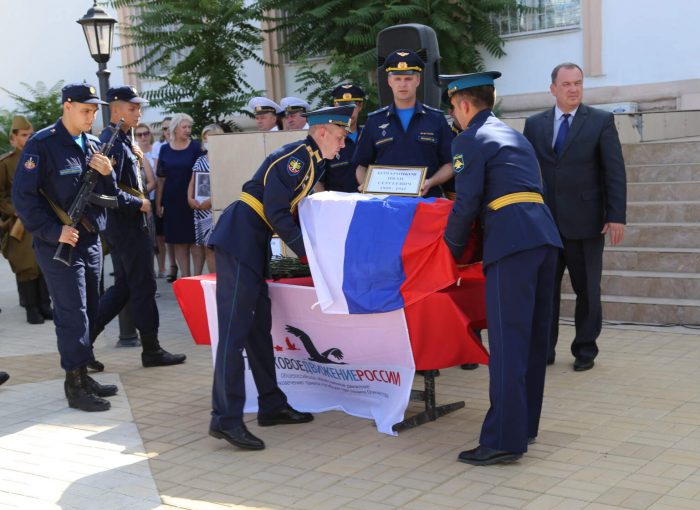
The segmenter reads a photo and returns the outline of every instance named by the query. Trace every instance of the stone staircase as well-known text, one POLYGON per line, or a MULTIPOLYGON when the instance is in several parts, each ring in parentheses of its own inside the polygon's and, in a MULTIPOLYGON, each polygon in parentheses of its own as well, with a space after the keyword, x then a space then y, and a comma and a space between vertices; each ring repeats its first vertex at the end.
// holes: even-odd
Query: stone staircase
MULTIPOLYGON (((605 246, 602 286, 604 320, 656 324, 700 324, 700 142, 686 142, 631 144, 623 146, 627 172, 628 192, 627 224, 624 242, 618 247, 605 246)), ((573 317, 575 295, 572 291, 568 275, 564 276, 561 317, 573 317)))

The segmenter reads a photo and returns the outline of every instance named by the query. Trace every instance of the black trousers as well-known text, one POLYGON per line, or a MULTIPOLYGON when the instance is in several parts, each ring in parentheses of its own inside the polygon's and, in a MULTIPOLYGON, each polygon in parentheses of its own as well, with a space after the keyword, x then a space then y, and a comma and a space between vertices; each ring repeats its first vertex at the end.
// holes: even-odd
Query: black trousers
POLYGON ((599 350, 596 342, 602 328, 601 281, 604 244, 604 235, 595 238, 576 240, 562 238, 564 247, 558 258, 555 283, 553 321, 551 331, 549 357, 553 357, 558 338, 560 306, 561 286, 564 270, 568 268, 573 289, 576 295, 575 314, 575 336, 570 350, 575 357, 585 360, 593 360, 597 355, 599 350))

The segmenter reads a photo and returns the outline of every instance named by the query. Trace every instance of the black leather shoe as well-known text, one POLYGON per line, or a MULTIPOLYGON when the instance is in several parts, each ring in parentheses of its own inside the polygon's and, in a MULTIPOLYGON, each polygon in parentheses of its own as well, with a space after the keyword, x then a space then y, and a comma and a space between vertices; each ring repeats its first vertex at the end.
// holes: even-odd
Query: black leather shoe
POLYGON ((85 376, 86 388, 91 392, 99 397, 107 397, 116 395, 118 391, 118 387, 115 385, 103 385, 86 374, 85 376))
POLYGON ((186 355, 182 354, 171 354, 161 348, 156 351, 150 352, 143 352, 141 353, 143 367, 169 366, 183 363, 186 359, 186 355))
POLYGON ((240 448, 252 450, 261 450, 265 448, 264 442, 249 432, 243 423, 240 425, 226 430, 222 430, 210 427, 209 431, 209 435, 215 438, 225 440, 231 444, 240 448))
POLYGON ((575 371, 585 371, 589 370, 594 367, 594 360, 588 360, 580 358, 576 358, 573 366, 575 371))
POLYGON ((4 372, 0 372, 0 385, 4 384, 10 377, 8 373, 4 372))
POLYGON ((66 379, 64 383, 64 390, 70 407, 82 410, 88 412, 98 412, 110 409, 110 402, 96 395, 86 388, 87 384, 86 379, 87 375, 86 366, 81 368, 66 372, 66 379))
POLYGON ((87 368, 95 372, 103 372, 105 368, 103 363, 102 363, 97 360, 94 360, 87 363, 87 368))
POLYGON ((474 370, 478 368, 480 364, 476 363, 469 363, 467 364, 463 364, 459 367, 464 370, 474 370))
POLYGON ((507 463, 516 461, 522 457, 522 453, 510 452, 497 450, 480 445, 474 449, 461 452, 458 457, 458 461, 473 465, 480 466, 491 465, 499 463, 507 463))
POLYGON ((311 413, 301 412, 294 409, 291 406, 287 405, 277 412, 271 415, 265 416, 258 415, 258 426, 271 426, 283 424, 295 424, 311 422, 314 418, 311 413))

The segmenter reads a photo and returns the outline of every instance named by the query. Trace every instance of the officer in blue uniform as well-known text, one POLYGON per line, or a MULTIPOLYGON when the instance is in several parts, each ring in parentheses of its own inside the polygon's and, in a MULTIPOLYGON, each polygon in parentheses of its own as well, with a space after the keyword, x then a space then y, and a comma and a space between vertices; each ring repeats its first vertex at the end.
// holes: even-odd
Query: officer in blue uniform
POLYGON ((111 403, 103 398, 117 393, 117 386, 101 385, 87 375, 87 364, 94 359, 90 343, 89 328, 95 317, 99 301, 98 291, 102 260, 102 251, 98 232, 104 230, 106 217, 104 207, 88 205, 77 228, 73 228, 66 213, 75 199, 88 165, 100 174, 94 192, 114 196, 116 189, 111 164, 107 157, 99 153, 100 140, 88 133, 94 121, 99 104, 104 104, 97 95, 95 88, 85 83, 67 85, 62 89, 63 115, 55 124, 36 133, 26 144, 18 164, 13 189, 13 204, 26 229, 33 235, 33 247, 54 304, 54 321, 62 368, 67 372, 64 387, 69 406, 86 411, 103 411, 109 409, 111 403), (73 246, 72 262, 69 266, 53 258, 59 242, 73 246))
POLYGON ((243 410, 245 399, 244 371, 245 367, 242 350, 246 350, 247 358, 258 392, 258 425, 264 426, 310 422, 314 416, 292 409, 276 380, 271 330, 271 307, 266 280, 269 273, 270 243, 273 230, 300 257, 305 258, 305 249, 300 228, 294 217, 299 201, 309 193, 325 170, 326 160, 334 158, 343 146, 353 107, 347 106, 319 110, 305 114, 310 127, 307 139, 285 145, 268 156, 250 180, 244 184, 240 199, 229 205, 220 218, 208 242, 215 250, 217 273, 217 288, 216 292, 219 338, 214 371, 210 435, 242 448, 254 450, 264 449, 264 443, 248 431, 243 422, 243 410))
POLYGON ((346 134, 345 145, 340 151, 337 157, 328 162, 326 170, 315 191, 335 191, 351 193, 358 191, 358 185, 352 163, 352 158, 356 147, 360 129, 358 125, 358 117, 363 107, 365 93, 359 86, 352 84, 342 84, 333 89, 331 93, 333 100, 333 106, 354 105, 354 109, 351 119, 350 131, 346 134))
POLYGON ((92 343, 109 322, 119 314, 130 298, 132 304, 134 324, 139 331, 143 349, 141 357, 143 367, 163 366, 183 363, 187 357, 183 354, 171 354, 161 348, 158 340, 159 314, 155 298, 157 288, 153 270, 153 245, 147 229, 144 214, 150 212, 151 204, 138 181, 143 155, 142 150, 126 135, 140 123, 141 105, 148 102, 139 96, 135 88, 128 86, 109 88, 107 95, 110 104, 111 124, 102 131, 100 140, 105 143, 113 134, 119 119, 125 119, 112 149, 108 155, 112 163, 116 178, 119 208, 108 211, 105 238, 114 264, 114 284, 101 296, 96 320, 91 326, 91 339, 92 343))
POLYGON ((479 447, 460 453, 459 460, 476 466, 518 460, 527 449, 527 444, 537 436, 542 403, 557 254, 562 245, 550 211, 542 200, 542 181, 534 149, 522 135, 496 118, 491 111, 495 98, 494 79, 501 75, 497 71, 453 76, 448 91, 455 115, 465 130, 453 140, 452 149, 457 195, 443 236, 456 260, 464 250, 473 220, 480 213, 484 232, 483 262, 486 279, 486 297, 490 355, 489 368, 491 405, 483 422, 479 447))
POLYGON ((417 92, 424 63, 416 53, 410 50, 397 50, 387 57, 384 64, 389 86, 392 90, 394 100, 392 104, 370 113, 360 137, 353 159, 357 180, 360 185, 364 183, 368 165, 427 166, 427 173, 422 192, 424 196, 442 196, 440 185, 452 176, 450 149, 452 135, 443 114, 440 110, 425 105, 417 99, 417 92))

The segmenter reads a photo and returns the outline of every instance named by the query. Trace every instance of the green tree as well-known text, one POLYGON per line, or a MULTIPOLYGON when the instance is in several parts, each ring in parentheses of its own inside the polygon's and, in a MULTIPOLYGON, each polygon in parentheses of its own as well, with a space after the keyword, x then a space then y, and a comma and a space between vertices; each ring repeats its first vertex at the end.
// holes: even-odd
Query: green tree
POLYGON ((256 94, 246 79, 243 67, 243 63, 250 60, 264 64, 256 52, 262 40, 261 32, 252 20, 258 17, 255 6, 247 6, 245 0, 111 0, 114 7, 131 7, 131 14, 126 25, 120 28, 127 41, 126 46, 138 47, 142 56, 125 67, 137 70, 138 77, 163 82, 159 89, 144 92, 151 104, 171 113, 185 112, 194 118, 196 131, 215 121, 229 130, 239 128, 231 119, 233 113, 249 114, 245 108, 250 97, 256 94))
POLYGON ((21 82, 22 86, 29 91, 29 96, 25 97, 2 88, 14 101, 20 105, 20 109, 19 114, 25 115, 32 124, 35 130, 41 129, 56 122, 56 121, 62 114, 61 89, 65 82, 61 80, 52 86, 48 88, 45 83, 40 81, 33 87, 26 83, 21 82))
POLYGON ((9 141, 12 119, 15 113, 4 109, 0 108, 0 155, 1 155, 11 150, 12 148, 9 141))
POLYGON ((503 43, 492 20, 495 16, 523 9, 516 0, 333 0, 320 2, 316 0, 259 0, 260 11, 266 14, 262 17, 273 26, 270 32, 283 34, 280 51, 302 62, 310 56, 328 55, 328 69, 303 64, 297 77, 302 83, 302 91, 307 90, 321 97, 314 80, 322 83, 329 80, 337 83, 345 79, 352 79, 372 91, 376 88, 371 85, 377 65, 376 38, 381 29, 397 24, 416 23, 432 27, 437 35, 441 56, 441 69, 443 73, 471 72, 483 70, 482 50, 498 58, 504 56, 503 43))

